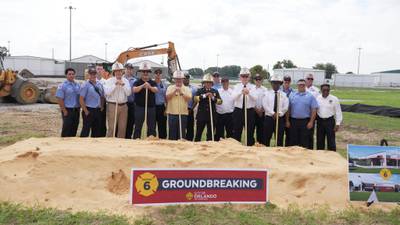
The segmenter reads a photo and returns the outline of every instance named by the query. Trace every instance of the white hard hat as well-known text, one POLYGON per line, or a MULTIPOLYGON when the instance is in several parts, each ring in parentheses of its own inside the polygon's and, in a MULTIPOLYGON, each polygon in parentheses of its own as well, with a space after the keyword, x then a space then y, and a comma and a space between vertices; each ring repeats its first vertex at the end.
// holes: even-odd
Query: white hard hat
POLYGON ((276 81, 281 82, 283 82, 282 78, 280 78, 282 77, 276 74, 274 74, 274 75, 270 77, 270 82, 276 81))
POLYGON ((204 75, 202 81, 203 82, 213 82, 213 78, 211 74, 209 73, 208 73, 204 75))
POLYGON ((245 74, 249 74, 250 76, 250 70, 248 68, 244 67, 242 68, 241 69, 239 75, 245 74))
POLYGON ((138 71, 151 71, 151 66, 147 63, 149 62, 142 62, 140 66, 138 71))
POLYGON ((124 67, 121 63, 117 62, 113 64, 112 67, 112 71, 121 70, 125 69, 124 68, 124 67))
POLYGON ((176 79, 181 79, 185 78, 184 72, 179 70, 176 70, 173 74, 173 78, 176 79))

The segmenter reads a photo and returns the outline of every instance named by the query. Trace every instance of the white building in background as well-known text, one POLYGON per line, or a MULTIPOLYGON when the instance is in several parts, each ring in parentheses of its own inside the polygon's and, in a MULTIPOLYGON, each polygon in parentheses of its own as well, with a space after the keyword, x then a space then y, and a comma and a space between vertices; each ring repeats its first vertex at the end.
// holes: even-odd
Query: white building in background
POLYGON ((22 71, 24 69, 28 70, 35 75, 48 76, 63 76, 65 68, 65 60, 57 60, 49 58, 38 57, 32 56, 9 56, 4 58, 4 66, 6 69, 10 69, 18 71, 22 71))
POLYGON ((367 74, 333 74, 332 79, 333 77, 333 85, 340 87, 364 87, 368 88, 381 87, 400 87, 400 73, 382 72, 377 73, 367 74))
POLYGON ((329 79, 325 79, 325 72, 326 71, 322 70, 307 68, 288 68, 286 69, 274 69, 274 75, 285 76, 291 76, 292 82, 294 84, 300 79, 305 79, 305 77, 309 74, 313 74, 314 80, 314 84, 316 85, 320 85, 324 83, 329 83, 333 82, 329 79))

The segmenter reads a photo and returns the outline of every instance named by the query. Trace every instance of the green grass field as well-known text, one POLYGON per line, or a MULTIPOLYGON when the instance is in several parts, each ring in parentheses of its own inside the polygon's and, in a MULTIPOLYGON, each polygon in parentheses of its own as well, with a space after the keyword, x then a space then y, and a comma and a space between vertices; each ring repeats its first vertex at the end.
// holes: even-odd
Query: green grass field
MULTIPOLYGON (((355 173, 379 173, 381 169, 377 168, 370 168, 372 169, 366 168, 362 168, 356 167, 358 168, 354 168, 350 169, 350 172, 355 173)), ((392 174, 400 174, 400 169, 388 169, 390 170, 392 174)))
MULTIPOLYGON (((381 202, 400 202, 400 192, 376 192, 378 200, 381 202)), ((367 201, 371 193, 372 192, 350 192, 350 199, 353 201, 367 201)))
POLYGON ((337 88, 332 90, 331 89, 331 94, 335 95, 341 100, 343 104, 349 104, 349 105, 358 103, 377 106, 385 106, 400 107, 400 89, 365 89, 343 88, 337 88))

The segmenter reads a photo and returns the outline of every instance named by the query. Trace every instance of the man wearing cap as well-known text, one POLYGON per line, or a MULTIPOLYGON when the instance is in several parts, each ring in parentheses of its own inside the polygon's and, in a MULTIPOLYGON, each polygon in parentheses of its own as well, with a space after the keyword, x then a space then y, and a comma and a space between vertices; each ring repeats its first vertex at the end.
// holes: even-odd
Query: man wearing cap
POLYGON ((128 62, 125 66, 125 73, 123 77, 128 80, 129 84, 130 89, 131 87, 131 93, 128 97, 127 104, 128 109, 128 113, 126 129, 126 133, 125 138, 128 139, 132 139, 133 132, 135 119, 135 105, 134 98, 135 96, 133 92, 133 84, 135 83, 136 79, 134 75, 134 68, 132 64, 128 62))
POLYGON ((217 71, 212 74, 213 80, 213 84, 212 88, 214 88, 216 90, 220 89, 222 86, 221 87, 220 77, 220 73, 217 71))
MULTIPOLYGON (((107 133, 107 129, 106 122, 107 118, 106 113, 107 112, 106 107, 106 103, 104 100, 103 106, 102 106, 104 110, 100 112, 100 114, 101 118, 99 123, 100 129, 100 137, 105 137, 107 133)), ((98 82, 102 85, 104 91, 104 87, 108 78, 109 77, 105 74, 108 74, 108 70, 106 73, 104 66, 103 68, 103 64, 97 64, 96 66, 97 78, 98 82), (105 78, 106 76, 107 78, 107 79, 105 78)))
POLYGON ((104 87, 104 91, 107 103, 107 120, 108 124, 107 137, 112 137, 125 138, 126 134, 126 129, 128 113, 128 108, 126 104, 128 100, 128 96, 131 94, 131 90, 128 79, 122 77, 122 73, 124 69, 123 65, 119 62, 115 62, 112 67, 112 72, 114 76, 108 79, 104 87), (114 127, 118 127, 118 131, 114 131, 114 127))
POLYGON ((104 109, 104 101, 105 103, 103 84, 102 86, 96 77, 96 68, 91 67, 88 69, 89 79, 83 83, 80 90, 80 99, 79 99, 82 110, 83 125, 80 136, 83 137, 88 137, 90 133, 92 137, 101 137, 101 131, 100 127, 101 123, 101 113, 104 109))
POLYGON ((247 112, 247 141, 246 145, 251 146, 255 144, 254 136, 255 114, 255 107, 257 99, 257 95, 255 91, 255 86, 249 83, 250 71, 248 68, 242 68, 239 75, 240 83, 235 85, 233 90, 232 97, 234 100, 234 104, 235 108, 233 114, 233 136, 237 141, 241 142, 242 131, 245 124, 245 115, 244 110, 248 111, 247 112), (246 109, 245 106, 245 100, 246 102, 246 109))
POLYGON ((191 91, 188 87, 183 84, 183 80, 185 77, 183 71, 174 71, 173 78, 176 83, 167 87, 166 94, 166 99, 168 103, 166 111, 168 115, 168 119, 169 137, 170 140, 177 140, 181 138, 185 138, 186 129, 187 117, 189 113, 188 108, 188 102, 192 100, 192 95, 191 91))
POLYGON ((255 119, 256 139, 258 143, 265 143, 264 122, 264 112, 265 114, 262 104, 262 100, 267 89, 263 85, 263 79, 261 75, 260 74, 256 74, 254 78, 255 84, 255 91, 257 95, 256 105, 255 106, 255 110, 256 114, 255 119))
POLYGON ((145 117, 145 108, 147 103, 147 136, 156 136, 156 118, 155 99, 155 95, 158 91, 157 84, 150 78, 151 68, 147 62, 143 62, 139 68, 139 72, 141 73, 141 77, 134 84, 133 92, 135 93, 135 124, 134 139, 141 138, 141 133, 145 117), (146 97, 146 88, 147 90, 147 100, 146 97))
POLYGON ((297 81, 298 92, 294 92, 290 95, 289 100, 289 110, 286 117, 286 127, 290 128, 290 145, 298 145, 307 148, 312 149, 312 146, 310 142, 311 129, 314 127, 314 123, 316 118, 316 114, 319 107, 317 102, 314 96, 310 93, 306 91, 305 82, 304 78, 297 81))
POLYGON ((167 86, 163 80, 162 82, 162 70, 159 68, 154 71, 155 75, 155 79, 154 80, 156 83, 156 87, 158 88, 158 92, 155 94, 156 114, 156 122, 158 134, 159 139, 165 139, 167 138, 166 125, 167 118, 165 114, 166 94, 167 86))
MULTIPOLYGON (((288 99, 290 95, 294 90, 291 86, 291 76, 287 75, 285 75, 283 79, 283 84, 281 88, 281 91, 285 93, 287 97, 288 99)), ((289 146, 290 144, 290 136, 289 127, 288 129, 285 125, 284 131, 285 135, 285 146, 289 146)))
POLYGON ((327 139, 327 144, 328 150, 336 151, 336 146, 335 133, 338 131, 343 118, 340 104, 338 98, 330 94, 330 84, 321 84, 321 90, 322 94, 317 97, 317 101, 319 105, 319 108, 317 112, 317 149, 321 150, 325 150, 325 139, 327 139))
POLYGON ((194 100, 194 96, 196 95, 198 88, 193 85, 190 84, 190 79, 191 77, 189 73, 186 73, 183 81, 184 85, 190 89, 192 94, 192 98, 189 100, 188 105, 188 113, 186 131, 186 140, 193 141, 194 137, 194 109, 197 103, 194 100))
POLYGON ((196 132, 195 141, 201 141, 202 134, 204 130, 205 126, 207 126, 207 141, 212 140, 212 133, 215 128, 216 120, 216 104, 221 105, 222 101, 219 94, 217 90, 213 88, 213 77, 209 74, 204 74, 202 82, 203 87, 198 90, 194 99, 198 104, 198 109, 196 117, 196 132), (210 102, 211 104, 211 113, 210 110, 210 102), (212 120, 213 124, 210 124, 212 120), (212 113, 212 118, 210 117, 212 113))
MULTIPOLYGON (((313 84, 313 79, 314 81, 313 74, 308 74, 306 77, 306 91, 309 92, 316 98, 320 95, 320 90, 316 87, 313 84)), ((310 139, 309 141, 311 146, 310 147, 312 150, 314 147, 314 140, 315 126, 315 122, 314 125, 311 129, 310 132, 310 139)))
POLYGON ((79 123, 79 116, 80 118, 79 111, 80 113, 79 96, 80 86, 75 80, 75 70, 71 68, 67 68, 65 71, 66 79, 68 79, 61 84, 57 87, 56 95, 61 111, 62 118, 63 122, 61 134, 61 137, 75 137, 76 135, 79 123))
POLYGON ((218 89, 218 91, 220 95, 222 100, 222 104, 218 105, 216 105, 217 116, 216 123, 216 135, 215 140, 218 141, 222 138, 228 138, 232 137, 233 129, 233 119, 232 115, 234 110, 234 101, 232 97, 232 90, 229 86, 229 79, 225 77, 221 79, 222 87, 223 88, 218 89), (225 135, 226 132, 226 137, 225 135))
POLYGON ((277 146, 283 146, 283 139, 285 123, 285 115, 288 109, 289 105, 289 101, 286 95, 280 88, 282 81, 280 77, 275 75, 276 76, 272 76, 270 80, 272 89, 265 92, 265 94, 262 100, 262 105, 265 112, 264 129, 265 137, 265 141, 263 144, 270 147, 270 141, 274 132, 278 137, 277 142, 277 146), (276 120, 278 117, 278 134, 276 134, 276 120))

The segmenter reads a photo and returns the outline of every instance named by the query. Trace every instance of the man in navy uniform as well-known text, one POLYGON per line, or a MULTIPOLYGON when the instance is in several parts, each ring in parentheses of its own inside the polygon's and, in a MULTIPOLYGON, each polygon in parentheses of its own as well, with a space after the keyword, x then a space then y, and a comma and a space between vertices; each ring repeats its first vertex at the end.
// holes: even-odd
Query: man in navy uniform
POLYGON ((159 139, 166 139, 167 137, 166 125, 167 119, 165 111, 166 109, 165 105, 166 103, 166 95, 167 85, 162 79, 162 70, 159 68, 154 71, 155 76, 154 80, 158 89, 158 93, 155 93, 156 115, 156 122, 158 134, 159 139))
POLYGON ((60 84, 57 89, 56 94, 61 111, 63 123, 62 128, 61 137, 76 137, 77 130, 79 123, 80 112, 79 97, 80 86, 75 80, 75 70, 71 68, 66 68, 65 73, 67 80, 60 84))
POLYGON ((317 113, 319 107, 317 102, 315 98, 311 93, 306 91, 305 80, 300 78, 297 83, 298 88, 298 92, 292 93, 289 98, 289 111, 286 117, 286 127, 290 128, 290 137, 291 141, 290 145, 298 145, 307 148, 312 149, 312 143, 310 143, 311 129, 313 129, 317 113))
POLYGON ((220 89, 222 87, 220 78, 220 74, 217 70, 216 72, 214 72, 212 76, 213 76, 213 84, 212 88, 214 88, 216 90, 220 89))
POLYGON ((88 69, 89 79, 82 84, 80 92, 80 103, 82 110, 83 125, 80 137, 88 137, 90 132, 92 137, 101 137, 101 124, 100 120, 102 120, 101 113, 104 109, 104 89, 96 77, 96 70, 93 66, 88 69))
POLYGON ((191 91, 192 95, 192 99, 188 102, 188 114, 187 118, 186 135, 186 140, 193 141, 194 137, 194 110, 193 110, 196 106, 197 103, 194 100, 194 96, 196 95, 198 88, 191 84, 190 83, 191 76, 189 73, 185 73, 185 77, 183 81, 184 85, 188 87, 191 91))
POLYGON ((131 93, 128 97, 127 105, 128 109, 128 113, 126 130, 126 134, 125 138, 127 139, 131 139, 133 134, 134 125, 135 119, 135 104, 134 99, 135 101, 135 96, 133 92, 133 85, 137 79, 134 75, 134 68, 132 64, 128 62, 125 66, 125 72, 124 76, 128 81, 131 89, 131 93))
MULTIPOLYGON (((281 92, 282 90, 286 95, 287 98, 289 98, 290 94, 294 91, 292 87, 291 86, 291 76, 287 75, 285 75, 283 79, 283 84, 281 88, 281 92)), ((285 125, 284 131, 285 135, 285 146, 289 146, 290 144, 290 136, 289 127, 288 129, 285 125)))
POLYGON ((215 128, 216 122, 216 104, 221 105, 222 101, 218 92, 216 89, 212 88, 213 82, 212 76, 209 74, 205 74, 203 77, 203 87, 198 90, 195 97, 195 101, 198 102, 198 109, 196 117, 197 122, 196 125, 196 132, 195 141, 201 141, 202 133, 206 125, 207 127, 207 141, 212 140, 212 132, 215 128), (210 102, 211 104, 211 111, 210 113, 210 102), (213 118, 211 119, 211 113, 213 118), (213 124, 210 124, 212 120, 213 124))
POLYGON ((262 106, 262 100, 266 91, 267 91, 267 88, 263 86, 263 78, 260 74, 256 74, 254 79, 255 83, 255 91, 257 95, 257 98, 255 108, 256 115, 255 117, 255 121, 256 139, 258 143, 265 143, 264 122, 264 110, 262 106))

